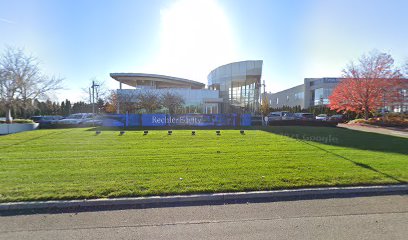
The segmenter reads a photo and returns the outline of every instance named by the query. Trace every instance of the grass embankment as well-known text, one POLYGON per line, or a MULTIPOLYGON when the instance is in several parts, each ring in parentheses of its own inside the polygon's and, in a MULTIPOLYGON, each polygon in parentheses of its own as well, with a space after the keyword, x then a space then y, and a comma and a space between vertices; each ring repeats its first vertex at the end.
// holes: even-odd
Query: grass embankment
POLYGON ((120 137, 117 131, 104 131, 99 136, 89 129, 61 129, 32 131, 0 137, 0 202, 15 201, 133 196, 159 195, 210 192, 220 192, 327 186, 406 183, 408 179, 408 139, 336 128, 300 127, 270 127, 263 130, 245 130, 246 135, 241 135, 238 130, 221 130, 221 136, 216 136, 215 130, 197 130, 197 136, 191 136, 191 131, 176 129, 170 137, 164 130, 151 131, 144 137, 142 131, 129 131, 120 137))

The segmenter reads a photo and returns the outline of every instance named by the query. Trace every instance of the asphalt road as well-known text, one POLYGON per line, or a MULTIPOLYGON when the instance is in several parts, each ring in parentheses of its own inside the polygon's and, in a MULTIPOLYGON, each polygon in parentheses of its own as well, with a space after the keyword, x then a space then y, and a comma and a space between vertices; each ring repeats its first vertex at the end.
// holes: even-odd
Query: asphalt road
POLYGON ((408 195, 386 196, 309 200, 262 203, 198 206, 102 211, 71 213, 20 215, 0 217, 0 239, 138 239, 389 239, 407 239, 408 233, 408 195))

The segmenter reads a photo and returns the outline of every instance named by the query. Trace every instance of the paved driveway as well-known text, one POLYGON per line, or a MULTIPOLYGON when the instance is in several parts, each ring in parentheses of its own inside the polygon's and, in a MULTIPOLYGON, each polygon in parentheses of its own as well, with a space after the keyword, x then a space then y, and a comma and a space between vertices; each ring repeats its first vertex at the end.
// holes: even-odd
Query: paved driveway
POLYGON ((338 127, 348 128, 348 129, 361 131, 368 132, 378 133, 383 134, 395 136, 404 137, 408 138, 408 128, 395 128, 387 127, 389 128, 384 127, 374 126, 365 125, 349 124, 338 124, 338 127))

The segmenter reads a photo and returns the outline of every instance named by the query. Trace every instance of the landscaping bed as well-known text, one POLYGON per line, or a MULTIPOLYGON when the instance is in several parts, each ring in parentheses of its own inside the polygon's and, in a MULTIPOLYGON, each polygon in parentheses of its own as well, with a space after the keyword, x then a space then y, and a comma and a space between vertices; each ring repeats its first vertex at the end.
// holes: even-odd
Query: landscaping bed
POLYGON ((338 123, 336 122, 322 121, 312 120, 272 120, 274 121, 269 121, 268 125, 273 126, 307 126, 326 127, 333 127, 337 126, 338 123))
POLYGON ((388 114, 383 117, 375 117, 367 119, 368 120, 362 119, 356 119, 349 122, 349 124, 366 124, 378 126, 389 127, 408 128, 408 114, 388 114))

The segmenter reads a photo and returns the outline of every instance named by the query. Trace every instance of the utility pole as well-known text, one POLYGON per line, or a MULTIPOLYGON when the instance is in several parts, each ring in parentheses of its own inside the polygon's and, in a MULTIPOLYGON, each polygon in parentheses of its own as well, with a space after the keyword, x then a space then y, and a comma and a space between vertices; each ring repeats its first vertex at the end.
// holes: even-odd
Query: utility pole
POLYGON ((263 91, 265 95, 266 91, 266 87, 265 80, 263 80, 263 85, 264 91, 263 91))
POLYGON ((89 88, 89 103, 92 104, 92 99, 91 88, 89 88))
POLYGON ((91 85, 92 91, 91 103, 92 105, 92 112, 94 116, 95 113, 95 92, 97 92, 97 87, 99 87, 99 85, 94 83, 96 82, 94 81, 92 81, 92 87, 91 85))

